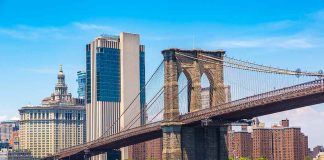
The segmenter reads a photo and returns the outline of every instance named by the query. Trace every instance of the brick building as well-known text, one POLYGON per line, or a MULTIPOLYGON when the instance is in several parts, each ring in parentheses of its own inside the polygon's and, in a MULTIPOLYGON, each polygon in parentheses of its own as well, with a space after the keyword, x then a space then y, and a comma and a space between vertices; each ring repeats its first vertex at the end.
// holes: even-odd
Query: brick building
POLYGON ((252 150, 253 157, 254 159, 264 157, 268 159, 268 160, 272 160, 273 158, 273 152, 272 147, 273 149, 272 138, 272 130, 267 128, 255 128, 257 129, 253 129, 252 137, 253 147, 253 152, 252 150))
POLYGON ((153 139, 155 140, 148 141, 144 144, 146 144, 145 148, 146 146, 146 160, 162 160, 162 138, 157 138, 159 139, 153 139))
POLYGON ((242 157, 252 158, 252 148, 253 148, 252 144, 252 140, 251 133, 242 130, 241 132, 234 132, 232 131, 228 133, 228 152, 229 157, 237 158, 242 157))
POLYGON ((228 151, 229 156, 234 158, 245 157, 253 159, 262 158, 266 158, 269 160, 303 160, 309 155, 308 142, 308 137, 302 133, 300 128, 296 127, 289 127, 289 120, 285 119, 280 122, 280 125, 274 125, 270 128, 265 128, 264 125, 258 125, 262 123, 256 123, 253 127, 252 133, 246 132, 245 126, 241 132, 228 131, 228 151))
POLYGON ((280 125, 274 125, 269 129, 263 128, 259 128, 253 129, 253 158, 257 158, 264 157, 270 160, 304 160, 308 155, 308 137, 304 135, 299 127, 289 127, 289 120, 285 119, 280 122, 280 125))

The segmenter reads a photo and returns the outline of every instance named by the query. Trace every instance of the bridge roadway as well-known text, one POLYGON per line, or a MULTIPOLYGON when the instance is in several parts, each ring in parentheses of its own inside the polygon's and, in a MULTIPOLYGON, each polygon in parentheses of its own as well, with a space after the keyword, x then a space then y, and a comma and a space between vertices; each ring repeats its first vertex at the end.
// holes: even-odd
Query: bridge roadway
MULTIPOLYGON (((190 125, 199 123, 205 119, 213 119, 214 121, 225 122, 234 121, 242 119, 246 119, 292 109, 323 103, 324 103, 324 80, 317 80, 305 83, 260 94, 230 102, 211 109, 207 109, 185 114, 180 117, 180 121, 185 125, 190 125)), ((162 137, 161 122, 157 122, 153 123, 131 129, 106 137, 101 138, 97 140, 63 150, 52 157, 48 157, 47 159, 71 159, 82 159, 85 150, 90 151, 91 155, 99 154, 105 152, 110 149, 116 149, 122 147, 157 138, 162 137)))

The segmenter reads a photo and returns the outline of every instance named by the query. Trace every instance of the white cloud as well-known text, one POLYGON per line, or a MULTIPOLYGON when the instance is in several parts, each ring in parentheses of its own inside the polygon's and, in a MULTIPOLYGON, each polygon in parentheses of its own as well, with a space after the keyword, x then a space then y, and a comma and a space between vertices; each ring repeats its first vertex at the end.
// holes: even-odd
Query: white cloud
POLYGON ((38 37, 38 34, 33 33, 35 32, 30 32, 30 33, 19 30, 13 29, 0 28, 0 34, 8 36, 13 38, 22 39, 28 40, 35 39, 38 37))
POLYGON ((22 68, 22 71, 27 72, 29 72, 39 74, 53 74, 53 75, 57 74, 58 70, 59 69, 53 68, 22 68))
POLYGON ((0 122, 6 120, 7 120, 7 116, 0 116, 0 122))
POLYGON ((310 40, 306 38, 301 38, 295 37, 297 38, 281 37, 273 37, 269 38, 265 37, 266 38, 251 38, 245 39, 227 40, 215 41, 209 44, 214 47, 225 48, 284 48, 288 49, 295 48, 310 48, 315 47, 315 44, 310 40))
POLYGON ((19 120, 21 118, 18 116, 14 116, 9 119, 11 120, 19 120))
POLYGON ((309 140, 309 147, 311 148, 315 146, 320 144, 323 145, 324 143, 323 132, 324 116, 324 112, 317 111, 311 107, 303 107, 305 108, 301 108, 293 110, 286 111, 260 117, 260 120, 266 123, 266 126, 270 127, 270 125, 275 123, 278 124, 280 120, 288 118, 290 121, 290 126, 299 127, 301 127, 302 132, 306 134, 308 136, 309 140))
POLYGON ((9 117, 7 116, 0 116, 0 122, 8 120, 18 120, 21 118, 18 116, 9 117))
POLYGON ((296 24, 297 23, 296 21, 288 20, 281 20, 283 21, 279 21, 264 23, 262 23, 256 26, 256 28, 264 30, 276 30, 285 29, 290 27, 296 24))
POLYGON ((114 32, 116 31, 116 29, 110 26, 105 25, 101 25, 88 23, 81 23, 78 22, 74 23, 75 26, 80 29, 85 30, 97 30, 114 32))
POLYGON ((323 21, 324 19, 324 10, 321 10, 312 14, 311 15, 312 18, 316 21, 323 21))
POLYGON ((41 38, 63 38, 65 37, 63 33, 64 31, 63 29, 56 27, 50 27, 52 26, 46 27, 37 27, 25 25, 18 25, 13 27, 7 28, 0 28, 0 35, 4 35, 13 38, 25 40, 37 40, 41 38))
POLYGON ((117 31, 116 29, 110 26, 105 25, 101 25, 89 23, 81 23, 78 22, 74 23, 68 24, 64 26, 44 26, 38 27, 26 25, 18 25, 10 27, 4 28, 5 27, 0 27, 0 35, 5 35, 2 37, 7 37, 24 40, 30 40, 51 39, 67 39, 71 38, 75 39, 78 35, 83 34, 86 29, 88 33, 90 31, 91 31, 107 33, 116 33, 117 31))

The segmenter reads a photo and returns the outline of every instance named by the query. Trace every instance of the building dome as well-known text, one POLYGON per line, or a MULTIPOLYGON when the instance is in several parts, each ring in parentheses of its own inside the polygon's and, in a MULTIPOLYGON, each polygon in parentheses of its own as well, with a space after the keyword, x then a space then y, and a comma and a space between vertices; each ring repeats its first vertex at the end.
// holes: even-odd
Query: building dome
POLYGON ((68 93, 68 88, 66 84, 65 83, 65 76, 63 72, 62 65, 60 65, 59 71, 57 77, 57 82, 55 86, 54 92, 52 93, 50 97, 45 98, 42 102, 43 105, 49 105, 54 104, 52 105, 61 104, 71 104, 73 103, 73 99, 71 93, 68 93))
POLYGON ((58 77, 64 77, 65 76, 63 72, 62 65, 60 65, 59 74, 58 72, 58 77))

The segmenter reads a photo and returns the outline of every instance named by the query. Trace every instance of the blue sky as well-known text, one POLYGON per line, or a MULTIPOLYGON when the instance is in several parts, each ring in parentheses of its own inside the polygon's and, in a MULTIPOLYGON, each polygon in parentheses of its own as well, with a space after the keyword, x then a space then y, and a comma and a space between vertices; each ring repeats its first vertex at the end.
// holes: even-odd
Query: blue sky
MULTIPOLYGON (((0 120, 16 118, 19 108, 27 104, 38 105, 43 97, 49 96, 53 89, 59 64, 63 65, 70 91, 76 96, 76 72, 85 68, 85 45, 97 36, 103 33, 110 34, 117 34, 122 31, 141 34, 141 42, 146 45, 146 58, 147 74, 149 75, 160 62, 162 58, 160 50, 172 47, 185 48, 222 49, 226 50, 229 56, 248 60, 262 64, 277 66, 294 70, 298 68, 310 71, 317 71, 324 68, 324 2, 320 0, 314 0, 310 3, 306 1, 296 0, 278 1, 280 0, 264 1, 251 0, 245 1, 213 0, 199 1, 183 0, 175 1, 168 0, 162 1, 106 1, 90 0, 68 1, 64 0, 48 1, 36 0, 32 1, 0 0, 0 67, 1 71, 0 86, 0 120)), ((268 124, 278 122, 278 117, 287 117, 292 119, 294 125, 301 126, 303 131, 309 136, 311 147, 317 143, 324 144, 324 139, 321 135, 324 131, 323 127, 315 126, 324 124, 324 106, 320 105, 283 113, 262 117, 268 124), (316 124, 306 123, 308 117, 315 117, 316 124), (291 116, 301 114, 296 117, 291 116)))

